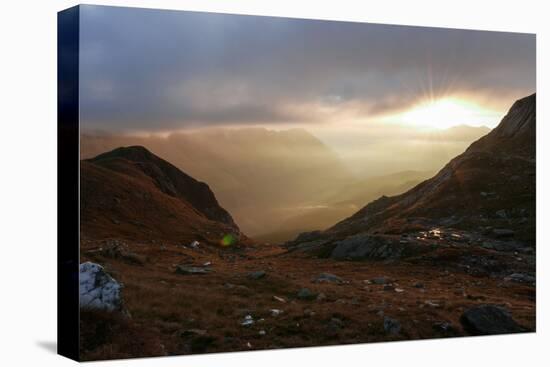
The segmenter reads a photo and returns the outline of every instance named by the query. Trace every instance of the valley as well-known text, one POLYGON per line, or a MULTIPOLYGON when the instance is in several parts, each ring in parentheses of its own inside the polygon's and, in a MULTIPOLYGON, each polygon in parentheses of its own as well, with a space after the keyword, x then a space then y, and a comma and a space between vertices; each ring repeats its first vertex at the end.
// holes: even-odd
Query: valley
MULTIPOLYGON (((339 194, 318 187, 312 193, 334 206, 343 205, 350 211, 325 216, 326 227, 313 227, 320 222, 300 212, 287 221, 311 224, 312 230, 270 242, 250 236, 216 198, 216 191, 142 146, 124 146, 81 161, 81 262, 101 265, 96 288, 87 293, 88 304, 81 308, 81 354, 85 360, 254 350, 526 332, 536 331, 536 274, 535 147, 536 95, 517 100, 498 127, 476 141, 427 180, 421 177, 431 173, 413 171, 401 174, 404 184, 392 186, 393 177, 364 180, 365 190, 356 182, 340 187, 339 194)), ((322 211, 327 208, 313 205, 312 209, 322 211)), ((304 226, 286 227, 298 231, 304 226)))

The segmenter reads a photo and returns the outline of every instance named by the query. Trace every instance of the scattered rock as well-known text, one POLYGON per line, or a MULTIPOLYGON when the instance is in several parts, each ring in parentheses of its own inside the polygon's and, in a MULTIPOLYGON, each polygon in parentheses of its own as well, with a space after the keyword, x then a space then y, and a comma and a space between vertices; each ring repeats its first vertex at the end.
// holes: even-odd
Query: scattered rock
POLYGON ((178 265, 176 268, 176 272, 177 274, 188 275, 193 275, 197 274, 198 275, 202 275, 207 274, 211 272, 211 269, 202 267, 190 266, 182 265, 178 265))
POLYGON ((464 242, 468 242, 468 238, 460 234, 456 233, 452 233, 450 236, 450 240, 456 242, 460 242, 460 243, 464 242))
POLYGON ((250 315, 246 315, 241 323, 242 326, 248 327, 254 324, 254 320, 252 316, 250 315))
POLYGON ((385 332, 392 335, 397 335, 399 334, 401 330, 401 326, 400 322, 396 320, 386 316, 384 318, 383 325, 385 332))
POLYGON ((189 246, 190 248, 195 249, 199 248, 200 243, 197 241, 193 241, 189 246))
POLYGON ((250 279, 257 280, 264 278, 266 276, 266 272, 262 270, 258 271, 256 271, 249 273, 247 277, 250 279))
POLYGON ((261 330, 257 333, 261 336, 265 336, 266 335, 266 331, 262 329, 263 330, 261 330))
POLYGON ((198 329, 187 329, 180 332, 180 337, 199 336, 204 336, 208 333, 207 332, 206 330, 198 329))
POLYGON ((328 297, 323 293, 319 293, 317 296, 316 300, 318 301, 322 301, 326 299, 328 297))
POLYGON ((458 332, 456 330, 451 323, 447 322, 435 322, 432 327, 434 331, 436 331, 446 335, 454 335, 458 332))
POLYGON ((495 237, 500 238, 509 238, 514 236, 516 232, 510 229, 493 229, 493 233, 495 237))
POLYGON ((307 288, 302 288, 297 294, 297 298, 301 299, 302 300, 311 300, 315 298, 316 296, 316 294, 307 288))
POLYGON ((216 339, 212 336, 208 335, 197 335, 192 338, 192 339, 190 343, 191 352, 194 353, 204 353, 208 348, 214 344, 216 339))
POLYGON ((343 279, 335 275, 328 273, 321 273, 318 277, 314 279, 315 284, 316 283, 331 283, 342 284, 344 283, 343 279))
POLYGON ((496 215, 501 218, 506 220, 507 216, 506 210, 503 209, 501 210, 496 211, 496 215))
POLYGON ((378 277, 371 280, 371 283, 379 285, 381 285, 385 284, 390 283, 390 279, 386 277, 378 277))
POLYGON ((536 282, 536 278, 527 274, 518 273, 514 273, 504 278, 504 280, 508 281, 512 281, 522 283, 530 283, 534 284, 536 282))
POLYGON ((344 325, 343 321, 338 318, 337 318, 332 317, 329 321, 326 326, 326 332, 325 330, 326 335, 333 337, 337 335, 340 330, 344 327, 344 325))
POLYGON ((270 312, 271 316, 276 317, 283 313, 285 311, 278 309, 270 309, 270 312))
POLYGON ((99 251, 100 255, 114 259, 119 259, 128 263, 142 265, 146 263, 146 257, 134 253, 129 250, 127 245, 121 241, 115 240, 107 240, 99 251))
POLYGON ((341 319, 334 317, 332 319, 331 317, 330 323, 340 328, 344 327, 344 323, 341 319))
POLYGON ((432 307, 436 308, 440 307, 440 304, 434 301, 428 300, 427 299, 424 303, 424 304, 429 306, 432 307))
POLYGON ((273 296, 273 300, 283 303, 286 303, 286 299, 281 297, 275 296, 273 296))
POLYGON ((104 268, 98 264, 90 262, 80 263, 79 276, 79 302, 81 308, 90 308, 108 311, 122 311, 122 302, 121 291, 122 285, 104 271, 104 268))
POLYGON ((524 332, 526 330, 514 321, 509 312, 504 308, 492 305, 481 305, 469 309, 464 312, 460 318, 460 321, 465 331, 473 335, 486 335, 512 333, 524 332))

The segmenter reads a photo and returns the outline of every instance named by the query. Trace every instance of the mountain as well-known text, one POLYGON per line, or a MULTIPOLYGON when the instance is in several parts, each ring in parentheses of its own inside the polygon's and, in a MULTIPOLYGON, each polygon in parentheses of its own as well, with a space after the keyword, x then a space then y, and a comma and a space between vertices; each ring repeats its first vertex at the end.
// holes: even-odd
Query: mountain
POLYGON ((143 136, 84 134, 81 138, 81 150, 82 158, 89 158, 108 150, 121 146, 142 145, 158 156, 169 161, 192 176, 209 184, 221 204, 230 211, 243 231, 251 236, 268 233, 278 229, 285 220, 296 213, 288 208, 301 207, 317 201, 319 196, 337 190, 345 183, 351 181, 353 177, 336 154, 318 139, 303 129, 295 129, 276 131, 263 128, 216 128, 177 133, 173 133, 167 136, 143 136))
POLYGON ((81 160, 81 232, 84 237, 97 238, 127 237, 133 240, 160 240, 188 242, 198 240, 217 243, 227 234, 240 235, 240 230, 229 213, 221 207, 207 184, 196 180, 166 161, 153 154, 142 146, 119 147, 90 159, 81 160))
POLYGON ((310 240, 337 240, 361 233, 382 234, 400 234, 438 227, 450 227, 477 233, 490 233, 497 237, 505 235, 530 246, 534 246, 535 236, 535 165, 536 95, 534 94, 515 102, 498 126, 489 133, 476 141, 463 153, 454 158, 433 177, 424 181, 403 194, 389 197, 383 196, 367 205, 348 218, 342 221, 325 231, 301 237, 310 240))

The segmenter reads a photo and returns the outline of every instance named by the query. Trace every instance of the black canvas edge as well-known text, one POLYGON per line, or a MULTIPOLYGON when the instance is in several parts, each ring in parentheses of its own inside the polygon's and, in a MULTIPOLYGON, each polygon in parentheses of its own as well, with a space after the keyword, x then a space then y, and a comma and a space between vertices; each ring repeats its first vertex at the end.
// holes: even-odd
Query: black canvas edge
POLYGON ((57 216, 57 353, 68 358, 79 361, 79 223, 79 91, 79 39, 80 7, 76 6, 57 13, 57 106, 58 110, 57 133, 57 205, 58 209, 57 216))

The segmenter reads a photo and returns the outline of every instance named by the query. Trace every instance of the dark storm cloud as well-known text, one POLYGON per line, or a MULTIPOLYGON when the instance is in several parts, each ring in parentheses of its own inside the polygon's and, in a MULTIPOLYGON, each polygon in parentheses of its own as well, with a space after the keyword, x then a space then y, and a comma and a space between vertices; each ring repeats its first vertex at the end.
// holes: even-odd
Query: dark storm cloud
POLYGON ((84 6, 81 13, 81 116, 86 128, 119 130, 132 129, 166 130, 199 124, 231 124, 323 121, 346 111, 358 115, 373 115, 405 107, 430 90, 439 95, 452 91, 483 94, 496 98, 500 95, 522 96, 535 90, 535 35, 305 20, 91 6, 84 6))

